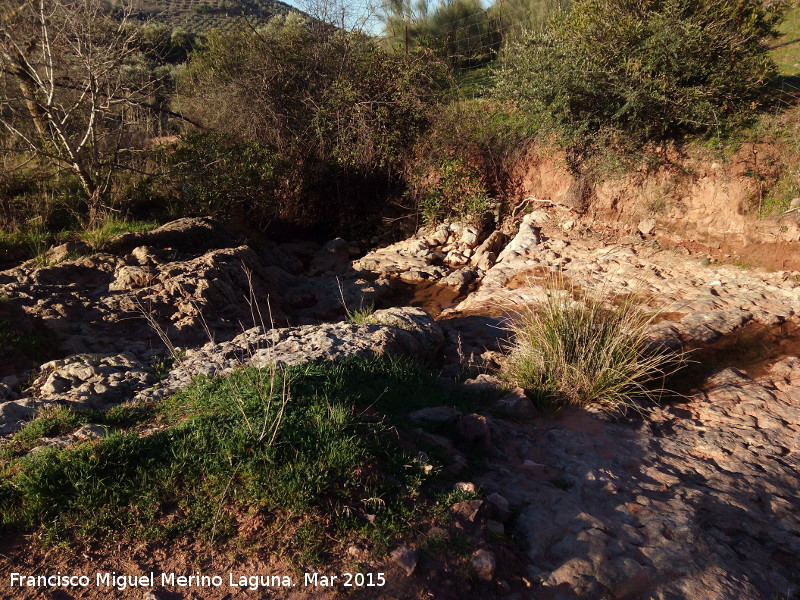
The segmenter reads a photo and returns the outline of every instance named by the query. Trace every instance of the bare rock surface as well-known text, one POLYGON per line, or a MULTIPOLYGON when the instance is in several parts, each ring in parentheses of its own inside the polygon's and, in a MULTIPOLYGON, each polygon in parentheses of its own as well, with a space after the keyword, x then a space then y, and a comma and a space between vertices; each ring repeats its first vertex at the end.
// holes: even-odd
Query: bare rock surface
POLYGON ((443 334, 434 320, 419 308, 398 308, 376 311, 372 316, 372 323, 360 325, 343 322, 276 329, 252 328, 228 341, 220 343, 209 343, 199 348, 186 350, 186 356, 172 370, 156 393, 163 394, 186 385, 197 375, 223 375, 240 366, 265 367, 271 365, 288 366, 321 361, 338 361, 351 357, 365 358, 389 355, 405 355, 424 359, 434 356, 443 342, 443 334))
POLYGON ((78 409, 94 409, 103 410, 131 399, 137 393, 154 385, 157 380, 150 365, 142 362, 130 353, 115 354, 82 354, 48 362, 41 366, 30 384, 25 389, 7 394, 5 402, 0 402, 0 435, 16 431, 34 416, 39 409, 49 406, 66 406, 78 409))
POLYGON ((309 261, 322 266, 341 265, 343 271, 325 272, 312 278, 292 272, 303 268, 303 261, 274 245, 261 254, 236 239, 219 224, 209 219, 181 219, 149 232, 123 234, 109 241, 102 252, 71 258, 66 249, 55 249, 62 262, 42 267, 30 262, 0 273, 0 293, 55 333, 62 354, 132 352, 140 356, 153 348, 163 348, 164 335, 177 345, 197 345, 207 341, 211 331, 215 339, 228 339, 254 325, 277 326, 311 323, 343 318, 346 307, 351 310, 374 304, 390 292, 387 286, 361 278, 350 269, 340 242, 310 251, 309 261))
POLYGON ((41 407, 56 405, 83 408, 103 409, 128 401, 139 401, 161 398, 189 384, 197 375, 224 375, 239 367, 289 366, 320 361, 338 361, 357 356, 365 358, 390 355, 402 355, 424 358, 434 356, 443 341, 443 335, 437 324, 422 309, 398 308, 374 312, 371 325, 358 325, 342 322, 311 326, 269 329, 258 327, 247 330, 229 341, 217 343, 213 342, 181 352, 181 357, 161 381, 156 378, 152 362, 158 355, 151 353, 151 362, 142 362, 131 353, 109 355, 81 354, 43 364, 31 385, 15 394, 17 398, 0 403, 0 435, 15 431, 32 418, 41 407))
POLYGON ((800 391, 795 386, 800 360, 792 357, 776 364, 767 376, 754 380, 735 372, 721 372, 711 388, 681 403, 657 409, 642 422, 613 422, 587 411, 573 410, 557 418, 537 418, 524 424, 498 419, 492 421, 494 447, 488 471, 476 480, 487 493, 501 494, 518 513, 515 530, 526 542, 531 574, 544 598, 682 598, 751 599, 772 598, 800 592, 796 556, 800 549, 800 454, 800 391))
POLYGON ((476 228, 455 223, 445 223, 434 228, 424 228, 414 237, 377 249, 354 261, 351 267, 357 272, 367 272, 382 279, 395 280, 415 285, 435 283, 454 288, 459 296, 467 291, 470 286, 493 262, 497 251, 505 238, 501 232, 494 232, 486 237, 476 228))

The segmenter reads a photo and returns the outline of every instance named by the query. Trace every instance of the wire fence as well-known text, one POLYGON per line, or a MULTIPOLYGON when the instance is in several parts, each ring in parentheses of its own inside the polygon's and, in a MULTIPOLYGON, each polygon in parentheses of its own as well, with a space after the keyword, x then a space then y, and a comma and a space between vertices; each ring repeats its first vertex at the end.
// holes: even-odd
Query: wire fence
MULTIPOLYGON (((429 19, 427 25, 425 15, 406 14, 404 18, 386 19, 384 36, 395 51, 410 53, 417 46, 427 46, 444 54, 453 67, 457 78, 457 93, 466 99, 482 97, 491 86, 491 72, 504 45, 528 32, 542 28, 548 20, 565 9, 567 3, 554 0, 540 2, 540 10, 532 9, 530 5, 517 4, 504 0, 499 0, 487 9, 473 12, 455 19, 450 14, 438 24, 429 19)), ((780 28, 782 35, 770 44, 770 53, 778 67, 779 75, 772 85, 781 90, 779 106, 793 105, 800 101, 800 1, 787 11, 786 17, 780 28)))

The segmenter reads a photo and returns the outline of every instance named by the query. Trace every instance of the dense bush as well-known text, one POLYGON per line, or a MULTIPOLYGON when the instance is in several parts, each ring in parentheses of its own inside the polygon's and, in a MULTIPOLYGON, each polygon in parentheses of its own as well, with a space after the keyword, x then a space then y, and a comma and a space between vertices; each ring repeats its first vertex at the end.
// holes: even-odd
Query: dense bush
POLYGON ((157 206, 166 211, 165 218, 192 215, 208 215, 229 223, 245 224, 250 228, 264 228, 278 211, 276 191, 281 183, 281 176, 285 171, 285 165, 273 151, 258 142, 235 142, 223 133, 189 133, 176 145, 163 146, 153 153, 153 157, 163 171, 162 177, 141 181, 133 190, 134 205, 147 204, 148 198, 153 198, 157 206))
POLYGON ((474 69, 485 65, 495 59, 503 42, 517 36, 522 32, 537 28, 555 15, 569 7, 569 0, 505 0, 493 3, 487 10, 479 0, 452 0, 448 1, 422 0, 384 0, 379 16, 383 22, 386 43, 393 49, 400 52, 422 47, 432 50, 457 69, 474 69))
MULTIPOLYGON (((382 50, 372 38, 314 24, 296 15, 276 17, 256 32, 212 33, 204 50, 195 54, 179 83, 180 109, 214 130, 227 132, 235 141, 261 144, 281 157, 288 168, 287 185, 281 189, 284 208, 297 207, 296 221, 305 221, 311 214, 317 221, 352 222, 355 215, 378 214, 381 208, 373 203, 399 178, 401 160, 425 126, 429 107, 436 100, 445 69, 422 54, 394 55, 382 50)), ((290 210, 283 210, 283 216, 291 220, 290 210)))
POLYGON ((690 133, 715 132, 746 117, 764 100, 766 85, 777 72, 763 41, 773 36, 782 11, 780 5, 763 3, 759 0, 579 0, 573 3, 572 11, 545 29, 507 47, 497 79, 498 94, 532 113, 574 141, 604 129, 611 129, 634 139, 654 139, 690 133))
POLYGON ((488 193, 482 182, 480 172, 460 158, 444 158, 432 165, 426 165, 428 169, 422 172, 417 181, 412 181, 410 194, 416 201, 423 220, 427 223, 433 223, 448 219, 479 224, 491 206, 488 193))
POLYGON ((486 11, 479 0, 455 0, 432 7, 428 1, 414 2, 410 0, 390 0, 384 3, 383 14, 386 41, 390 47, 399 52, 422 48, 431 49, 456 68, 472 68, 480 66, 495 58, 503 38, 499 22, 486 11))
POLYGON ((413 162, 414 166, 434 165, 446 157, 462 157, 481 172, 481 179, 489 192, 497 196, 506 191, 507 177, 506 170, 516 155, 537 133, 537 123, 522 112, 487 100, 470 100, 454 101, 442 107, 432 115, 430 127, 420 139, 413 152, 413 162))

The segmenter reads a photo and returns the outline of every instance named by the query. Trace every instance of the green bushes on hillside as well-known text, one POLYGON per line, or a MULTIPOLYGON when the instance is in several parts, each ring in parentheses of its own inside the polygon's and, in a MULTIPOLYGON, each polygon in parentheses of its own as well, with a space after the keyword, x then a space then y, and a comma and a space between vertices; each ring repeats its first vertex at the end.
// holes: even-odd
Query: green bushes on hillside
POLYGON ((573 3, 572 11, 541 32, 535 32, 507 47, 496 79, 499 97, 512 101, 574 142, 603 130, 617 131, 632 140, 657 139, 692 133, 717 132, 748 117, 765 101, 765 86, 777 73, 764 41, 775 35, 783 6, 752 0, 579 0, 573 3))

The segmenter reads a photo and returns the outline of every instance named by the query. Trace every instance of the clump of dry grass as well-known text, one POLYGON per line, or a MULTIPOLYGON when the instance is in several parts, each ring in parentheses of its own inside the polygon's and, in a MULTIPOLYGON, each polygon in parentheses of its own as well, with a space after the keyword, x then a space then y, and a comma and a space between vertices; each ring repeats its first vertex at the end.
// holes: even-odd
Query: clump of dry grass
POLYGON ((546 301, 519 311, 511 326, 514 338, 506 367, 509 377, 532 396, 559 404, 596 404, 612 410, 624 411, 628 406, 639 409, 641 400, 657 400, 664 392, 663 382, 667 376, 675 372, 685 362, 682 354, 669 351, 653 342, 648 333, 658 314, 646 309, 635 295, 630 295, 617 304, 611 304, 599 294, 580 292, 559 277, 548 282, 546 301))

